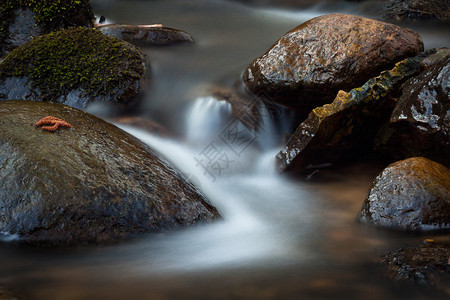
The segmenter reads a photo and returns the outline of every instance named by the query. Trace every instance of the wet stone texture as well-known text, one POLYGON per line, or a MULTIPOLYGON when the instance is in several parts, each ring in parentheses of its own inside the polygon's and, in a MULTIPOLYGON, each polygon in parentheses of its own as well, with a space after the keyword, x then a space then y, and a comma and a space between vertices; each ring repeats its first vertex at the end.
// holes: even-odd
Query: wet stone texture
POLYGON ((23 241, 53 245, 111 241, 138 233, 163 231, 213 220, 218 216, 217 210, 167 162, 146 145, 113 125, 84 112, 59 104, 29 101, 0 101, 0 232, 18 235, 23 241), (37 121, 48 115, 60 118, 71 124, 74 128, 60 128, 55 132, 48 132, 34 125, 37 121))
POLYGON ((381 262, 388 266, 387 275, 394 280, 401 282, 407 282, 440 289, 448 294, 450 291, 450 245, 447 243, 429 243, 425 242, 424 244, 402 248, 390 252, 383 256, 381 262))
POLYGON ((387 0, 384 7, 386 12, 384 18, 388 20, 403 21, 407 20, 422 21, 437 21, 450 23, 450 2, 447 0, 387 0))
POLYGON ((312 19, 292 30, 279 39, 264 55, 255 59, 244 72, 243 79, 248 89, 255 94, 262 91, 268 94, 272 100, 295 109, 300 116, 304 119, 313 108, 331 102, 339 90, 347 91, 359 86, 372 77, 379 75, 381 71, 392 68, 395 63, 405 58, 413 56, 423 51, 423 42, 419 35, 413 31, 383 22, 355 16, 342 14, 331 14, 312 19))
POLYGON ((450 170, 443 165, 421 157, 414 157, 390 165, 377 176, 364 202, 359 218, 363 222, 387 229, 415 231, 431 231, 440 230, 445 232, 450 230, 450 170))
POLYGON ((375 144, 376 149, 398 159, 416 156, 424 156, 450 167, 450 49, 442 49, 432 57, 423 61, 422 65, 424 70, 421 74, 407 81, 402 87, 402 93, 389 120, 378 135, 375 144))
POLYGON ((149 25, 128 25, 113 24, 109 25, 101 25, 96 28, 106 35, 112 36, 137 45, 168 45, 178 43, 193 43, 194 40, 190 34, 181 30, 161 26, 149 25))
POLYGON ((277 154, 276 160, 280 172, 303 172, 317 165, 332 163, 342 163, 373 151, 373 141, 379 129, 388 118, 396 102, 391 96, 406 79, 417 73, 422 55, 399 62, 392 70, 383 72, 380 76, 370 79, 362 87, 353 89, 348 93, 341 90, 332 103, 314 109, 305 121, 301 123, 292 135, 283 149, 277 154))

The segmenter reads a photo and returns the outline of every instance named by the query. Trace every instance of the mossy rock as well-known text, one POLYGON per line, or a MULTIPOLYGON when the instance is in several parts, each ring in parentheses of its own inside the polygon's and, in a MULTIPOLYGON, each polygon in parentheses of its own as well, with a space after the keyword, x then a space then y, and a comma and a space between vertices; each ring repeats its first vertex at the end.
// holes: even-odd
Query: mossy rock
POLYGON ((31 101, 0 101, 0 232, 17 235, 24 241, 52 245, 110 241, 131 236, 138 233, 157 232, 214 220, 218 215, 217 210, 165 160, 149 147, 134 137, 113 125, 82 111, 61 104, 31 101), (61 128, 54 132, 48 132, 34 125, 37 121, 48 115, 60 118, 71 124, 73 128, 61 128))
POLYGON ((77 27, 61 30, 38 38, 12 51, 0 65, 0 100, 12 100, 17 99, 58 102, 82 109, 90 102, 95 101, 118 102, 125 103, 137 95, 142 84, 146 67, 144 58, 137 48, 127 43, 105 35, 95 29, 77 27))
POLYGON ((80 26, 93 27, 94 15, 89 0, 2 0, 0 4, 0 56, 10 51, 14 48, 30 41, 39 35, 49 33, 63 28, 67 28, 73 26, 80 26))

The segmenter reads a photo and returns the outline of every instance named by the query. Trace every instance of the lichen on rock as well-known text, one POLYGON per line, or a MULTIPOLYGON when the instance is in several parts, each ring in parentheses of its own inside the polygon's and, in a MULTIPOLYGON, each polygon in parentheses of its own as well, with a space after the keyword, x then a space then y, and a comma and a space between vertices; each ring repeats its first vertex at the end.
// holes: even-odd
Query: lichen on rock
POLYGON ((131 45, 115 38, 106 36, 97 30, 79 27, 60 30, 38 38, 12 51, 0 65, 0 95, 0 99, 7 100, 19 99, 58 102, 79 108, 84 108, 89 102, 93 100, 126 102, 138 94, 145 72, 145 59, 138 49, 131 45))

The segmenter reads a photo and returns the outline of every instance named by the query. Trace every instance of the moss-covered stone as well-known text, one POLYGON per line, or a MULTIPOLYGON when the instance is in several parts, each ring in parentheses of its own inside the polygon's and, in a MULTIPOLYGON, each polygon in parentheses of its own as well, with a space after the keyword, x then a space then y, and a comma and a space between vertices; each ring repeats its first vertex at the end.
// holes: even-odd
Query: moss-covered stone
POLYGON ((42 27, 42 33, 49 33, 49 32, 72 26, 93 26, 94 15, 89 0, 2 0, 0 4, 0 45, 4 44, 9 35, 8 30, 9 26, 14 22, 18 9, 30 9, 34 14, 35 24, 33 25, 42 27))
POLYGON ((0 65, 0 93, 3 93, 3 99, 19 99, 49 101, 64 103, 80 108, 85 107, 86 103, 93 99, 125 102, 137 94, 145 72, 145 60, 137 48, 114 38, 106 36, 97 30, 79 27, 66 29, 40 37, 12 51, 0 65), (7 85, 8 81, 26 78, 26 84, 22 79, 23 92, 12 95, 7 85), (74 98, 81 99, 78 103, 74 98))

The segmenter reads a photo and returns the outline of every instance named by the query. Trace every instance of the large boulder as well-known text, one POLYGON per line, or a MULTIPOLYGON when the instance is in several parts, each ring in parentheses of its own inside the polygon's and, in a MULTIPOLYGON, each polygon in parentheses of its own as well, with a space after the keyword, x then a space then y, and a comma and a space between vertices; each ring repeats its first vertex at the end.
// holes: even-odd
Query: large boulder
POLYGON ((450 167, 450 49, 440 49, 434 56, 423 61, 424 71, 419 75, 407 81, 402 87, 402 93, 389 120, 378 135, 375 145, 378 150, 388 154, 397 159, 402 159, 415 156, 424 156, 450 167))
POLYGON ((101 25, 96 28, 106 35, 112 36, 137 45, 167 45, 179 43, 193 43, 194 41, 190 34, 184 31, 162 26, 158 24, 154 25, 132 25, 111 24, 107 25, 101 25))
POLYGON ((53 245, 108 241, 129 236, 136 233, 161 231, 213 220, 218 216, 217 210, 167 162, 142 142, 111 124, 87 113, 61 104, 27 101, 0 101, 0 231, 19 236, 22 240, 53 245), (70 124, 73 128, 60 128, 55 132, 49 132, 35 126, 36 121, 49 115, 62 119, 70 124))
POLYGON ((305 121, 299 125, 288 141, 284 148, 277 155, 277 164, 281 172, 289 171, 302 172, 317 165, 332 163, 341 163, 373 151, 373 141, 379 129, 389 118, 396 101, 392 96, 404 81, 418 72, 420 61, 424 59, 423 55, 412 58, 406 59, 400 62, 391 70, 382 72, 380 76, 370 79, 362 87, 353 89, 348 93, 341 90, 332 103, 314 109, 305 121))
POLYGON ((397 62, 405 58, 415 55, 423 50, 423 42, 419 35, 413 31, 383 22, 345 14, 331 14, 318 17, 308 21, 292 30, 279 39, 264 55, 255 59, 244 72, 243 79, 248 89, 255 93, 262 91, 266 92, 272 100, 297 110, 300 115, 304 117, 315 107, 331 102, 339 90, 348 90, 360 86, 370 78, 378 75, 382 71, 390 68, 397 62))
POLYGON ((409 20, 418 21, 437 21, 450 23, 450 4, 448 0, 387 0, 384 7, 385 11, 384 18, 388 20, 401 21, 409 20))
POLYGON ((71 26, 78 26, 93 27, 94 15, 89 0, 50 0, 44 1, 22 0, 2 0, 0 4, 0 57, 13 49, 30 41, 40 35, 71 26))
POLYGON ((31 42, 13 50, 0 64, 0 100, 13 100, 17 99, 59 102, 77 108, 83 109, 91 102, 95 101, 127 103, 137 95, 143 82, 146 67, 145 59, 138 49, 131 45, 115 38, 106 36, 97 30, 79 27, 66 29, 37 38, 31 42))
POLYGON ((364 202, 359 218, 363 222, 372 224, 378 227, 396 230, 421 231, 444 230, 450 230, 450 170, 443 165, 421 157, 414 157, 390 165, 377 176, 364 202))

